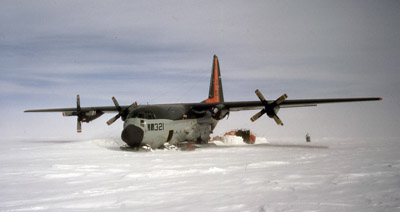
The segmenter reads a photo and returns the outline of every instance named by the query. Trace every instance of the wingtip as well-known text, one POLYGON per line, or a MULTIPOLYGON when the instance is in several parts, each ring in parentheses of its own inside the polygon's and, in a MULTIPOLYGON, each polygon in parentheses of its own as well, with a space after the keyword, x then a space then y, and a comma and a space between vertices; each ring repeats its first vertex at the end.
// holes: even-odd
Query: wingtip
POLYGON ((382 99, 383 98, 379 97, 379 101, 382 101, 382 99))

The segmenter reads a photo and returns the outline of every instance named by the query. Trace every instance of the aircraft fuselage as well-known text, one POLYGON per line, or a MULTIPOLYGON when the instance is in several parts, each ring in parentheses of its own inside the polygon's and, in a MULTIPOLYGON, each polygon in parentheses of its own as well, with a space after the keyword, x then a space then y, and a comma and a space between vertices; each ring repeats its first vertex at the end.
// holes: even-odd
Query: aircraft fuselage
POLYGON ((174 145, 184 141, 188 141, 207 142, 218 121, 214 119, 209 111, 196 111, 188 107, 181 105, 164 105, 162 106, 140 106, 132 110, 127 117, 125 121, 121 137, 125 143, 132 147, 137 147, 147 145, 153 148, 158 148, 167 142, 174 145))

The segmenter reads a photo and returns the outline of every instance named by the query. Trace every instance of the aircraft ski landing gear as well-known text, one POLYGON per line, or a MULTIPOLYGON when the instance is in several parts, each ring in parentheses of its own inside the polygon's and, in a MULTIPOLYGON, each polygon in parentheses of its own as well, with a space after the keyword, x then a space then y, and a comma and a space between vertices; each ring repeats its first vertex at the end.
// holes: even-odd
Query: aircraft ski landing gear
POLYGON ((120 146, 120 148, 122 151, 126 151, 137 152, 141 149, 139 147, 135 147, 125 146, 120 146))
MULTIPOLYGON (((125 145, 127 146, 120 146, 120 149, 124 151, 139 152, 152 152, 154 151, 152 147, 150 145, 146 145, 138 147, 132 147, 125 145)), ((164 150, 176 150, 174 151, 180 150, 180 148, 174 145, 173 145, 166 143, 159 149, 164 150)))
POLYGON ((120 149, 124 151, 137 152, 146 152, 153 151, 153 149, 149 146, 147 145, 139 147, 132 147, 125 145, 127 146, 120 146, 120 149))
POLYGON ((179 150, 179 148, 177 146, 169 144, 170 143, 164 143, 164 149, 167 150, 179 150))

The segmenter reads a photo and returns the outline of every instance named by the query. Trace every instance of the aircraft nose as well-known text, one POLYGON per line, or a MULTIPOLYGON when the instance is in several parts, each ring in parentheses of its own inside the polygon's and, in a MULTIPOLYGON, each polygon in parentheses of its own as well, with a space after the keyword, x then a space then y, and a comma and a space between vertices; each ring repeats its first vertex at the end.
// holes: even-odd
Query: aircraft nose
POLYGON ((129 125, 125 127, 121 135, 122 140, 126 143, 131 147, 139 147, 143 139, 144 133, 142 129, 134 125, 129 125))

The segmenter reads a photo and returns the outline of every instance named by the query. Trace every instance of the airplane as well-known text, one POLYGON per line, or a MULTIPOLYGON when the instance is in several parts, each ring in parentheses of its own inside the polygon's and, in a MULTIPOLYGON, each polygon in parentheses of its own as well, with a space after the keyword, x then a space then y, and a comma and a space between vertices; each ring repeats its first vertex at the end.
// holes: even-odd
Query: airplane
POLYGON ((273 101, 265 99, 261 92, 258 89, 254 91, 260 101, 244 101, 226 102, 224 99, 221 75, 218 57, 214 55, 213 60, 208 98, 202 102, 196 103, 151 104, 149 105, 139 105, 135 102, 130 105, 120 105, 114 96, 112 99, 114 106, 80 107, 80 96, 77 94, 77 108, 71 108, 42 109, 32 110, 27 110, 23 112, 62 112, 64 116, 77 116, 77 131, 79 134, 82 130, 82 122, 88 123, 96 119, 106 113, 118 113, 106 123, 110 125, 120 118, 124 121, 123 129, 121 135, 122 140, 130 147, 135 148, 146 146, 153 148, 161 148, 165 144, 178 145, 186 141, 194 141, 200 143, 207 143, 219 121, 225 118, 231 112, 246 110, 261 110, 249 119, 253 122, 265 114, 279 125, 283 125, 283 123, 277 114, 280 108, 305 107, 316 106, 319 104, 353 102, 368 101, 378 101, 383 99, 379 97, 355 98, 306 99, 287 100, 288 95, 284 94, 273 101))

